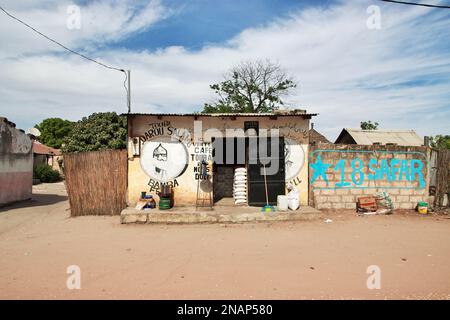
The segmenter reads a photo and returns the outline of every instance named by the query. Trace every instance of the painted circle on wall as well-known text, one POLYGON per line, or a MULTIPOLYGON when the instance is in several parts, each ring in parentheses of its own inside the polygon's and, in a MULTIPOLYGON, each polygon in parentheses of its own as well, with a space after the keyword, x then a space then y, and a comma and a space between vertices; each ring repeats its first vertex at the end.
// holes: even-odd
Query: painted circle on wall
POLYGON ((305 161, 305 153, 301 144, 300 144, 294 140, 285 137, 285 180, 288 181, 297 177, 304 165, 305 161))
POLYGON ((174 140, 170 137, 158 137, 156 139, 144 142, 141 152, 140 163, 143 170, 150 178, 160 182, 166 182, 174 179, 183 174, 187 167, 188 163, 188 151, 184 143, 183 143, 178 140, 174 140))

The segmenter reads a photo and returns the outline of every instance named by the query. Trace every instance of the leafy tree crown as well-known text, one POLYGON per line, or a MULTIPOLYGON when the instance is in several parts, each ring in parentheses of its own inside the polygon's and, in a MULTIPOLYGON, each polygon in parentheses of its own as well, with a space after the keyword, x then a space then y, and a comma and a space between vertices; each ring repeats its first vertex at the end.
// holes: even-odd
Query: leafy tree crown
POLYGON ((449 149, 450 151, 450 135, 437 135, 433 137, 430 137, 430 143, 432 147, 440 149, 449 149))
POLYGON ((225 80, 219 83, 213 84, 209 87, 219 96, 214 103, 205 103, 202 113, 258 113, 271 112, 284 105, 282 97, 288 95, 290 90, 296 87, 296 82, 283 71, 279 65, 272 63, 268 60, 264 61, 259 60, 244 62, 233 68, 226 74, 225 80))
POLYGON ((76 122, 69 136, 64 139, 64 144, 62 148, 62 152, 78 152, 93 151, 107 149, 121 149, 126 148, 127 124, 126 116, 120 116, 113 112, 107 112, 105 113, 94 113, 88 117, 83 117, 81 121, 76 122))
POLYGON ((34 126, 42 133, 37 139, 37 140, 46 145, 58 149, 62 146, 64 138, 69 135, 73 127, 73 122, 59 118, 47 118, 40 123, 34 126))
POLYGON ((377 122, 373 122, 369 120, 370 121, 364 121, 360 123, 360 126, 362 130, 377 130, 378 128, 379 123, 377 122))

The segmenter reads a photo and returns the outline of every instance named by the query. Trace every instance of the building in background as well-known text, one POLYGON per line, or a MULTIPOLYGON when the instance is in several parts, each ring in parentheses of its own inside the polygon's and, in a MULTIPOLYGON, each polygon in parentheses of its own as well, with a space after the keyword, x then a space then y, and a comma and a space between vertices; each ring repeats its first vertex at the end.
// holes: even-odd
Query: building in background
POLYGON ((9 121, 5 117, 0 117, 0 206, 14 202, 31 198, 32 191, 33 163, 32 140, 24 131, 15 128, 15 124, 9 121))
POLYGON ((314 127, 314 123, 311 123, 311 127, 309 131, 309 142, 312 146, 313 145, 320 143, 331 143, 326 137, 318 132, 314 127))
POLYGON ((38 141, 34 140, 33 143, 33 168, 40 164, 46 164, 52 167, 52 169, 56 170, 62 173, 61 163, 62 159, 62 154, 60 150, 47 146, 43 144, 38 141))
POLYGON ((370 130, 354 129, 344 128, 336 140, 334 144, 347 144, 370 145, 376 144, 383 145, 388 144, 402 146, 423 146, 424 144, 423 139, 417 135, 414 130, 370 130))

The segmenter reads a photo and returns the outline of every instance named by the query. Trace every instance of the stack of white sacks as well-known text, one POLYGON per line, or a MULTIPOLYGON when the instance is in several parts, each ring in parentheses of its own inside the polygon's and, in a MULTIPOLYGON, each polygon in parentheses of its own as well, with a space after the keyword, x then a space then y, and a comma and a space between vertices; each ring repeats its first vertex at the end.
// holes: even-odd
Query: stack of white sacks
POLYGON ((247 202, 247 173, 246 168, 241 167, 241 168, 235 168, 234 179, 233 192, 235 203, 236 204, 246 204, 247 202))

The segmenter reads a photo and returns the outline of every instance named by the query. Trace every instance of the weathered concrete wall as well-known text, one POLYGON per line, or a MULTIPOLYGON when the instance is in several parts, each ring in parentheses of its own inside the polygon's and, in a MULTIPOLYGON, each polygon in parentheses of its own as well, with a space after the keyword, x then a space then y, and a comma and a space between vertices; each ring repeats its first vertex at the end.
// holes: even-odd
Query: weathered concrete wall
MULTIPOLYGON (((272 118, 266 117, 211 117, 198 115, 197 120, 193 117, 173 116, 160 117, 145 115, 129 116, 128 167, 128 205, 135 205, 142 191, 148 191, 155 196, 160 184, 154 177, 162 172, 169 174, 169 184, 174 185, 175 199, 176 205, 191 205, 195 204, 198 175, 198 163, 204 155, 211 161, 212 146, 209 138, 205 135, 205 140, 199 145, 193 144, 194 132, 194 121, 202 121, 202 132, 204 135, 207 129, 216 128, 224 134, 226 129, 244 129, 244 121, 259 121, 259 129, 279 129, 280 135, 284 137, 288 147, 286 174, 287 182, 291 182, 300 190, 301 202, 305 206, 308 202, 308 169, 307 165, 309 120, 301 116, 293 116, 272 118), (164 148, 160 150, 156 150, 157 156, 163 153, 168 155, 167 167, 158 172, 151 172, 152 169, 144 169, 147 163, 154 161, 155 151, 160 142, 164 148), (141 147, 140 156, 133 156, 133 139, 141 139, 141 147), (179 134, 183 148, 177 143, 170 143, 170 137, 175 131, 179 134), (188 164, 184 171, 178 165, 187 156, 188 164), (178 157, 173 157, 174 153, 178 157)), ((202 183, 201 187, 208 189, 212 178, 207 182, 202 183)))
POLYGON ((32 141, 26 134, 15 128, 4 118, 0 118, 0 205, 4 205, 13 202, 31 198, 32 188, 32 172, 33 168, 32 145, 32 141))
MULTIPOLYGON (((48 164, 53 168, 51 169, 59 171, 62 175, 63 174, 63 170, 58 161, 64 161, 63 160, 63 156, 61 155, 54 155, 48 159, 48 164)), ((62 165, 63 162, 61 162, 62 165)))
POLYGON ((355 209, 357 197, 365 195, 373 195, 377 192, 384 191, 390 195, 395 208, 408 209, 413 209, 419 201, 429 201, 428 193, 429 181, 428 167, 429 150, 425 147, 375 146, 347 145, 321 144, 311 147, 309 155, 310 177, 310 204, 319 209, 355 209))

